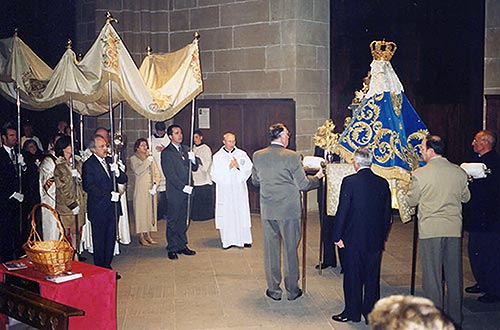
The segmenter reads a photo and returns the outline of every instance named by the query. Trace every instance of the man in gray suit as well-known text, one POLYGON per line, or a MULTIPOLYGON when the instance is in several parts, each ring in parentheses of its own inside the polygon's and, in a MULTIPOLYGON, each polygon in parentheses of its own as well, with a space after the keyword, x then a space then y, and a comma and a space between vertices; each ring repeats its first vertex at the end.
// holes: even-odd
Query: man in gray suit
POLYGON ((266 295, 273 300, 281 300, 282 291, 281 287, 280 246, 283 241, 284 275, 284 282, 288 300, 294 300, 300 297, 303 293, 298 284, 299 276, 299 266, 297 249, 300 238, 300 217, 301 213, 300 198, 300 190, 305 191, 318 186, 323 174, 321 170, 314 176, 307 177, 302 166, 300 154, 287 149, 289 141, 289 131, 284 124, 279 123, 269 126, 268 135, 271 141, 270 146, 255 152, 253 156, 252 182, 255 186, 260 187, 260 199, 261 217, 263 232, 265 269, 267 285, 266 295))
POLYGON ((470 198, 467 174, 461 168, 444 158, 445 144, 439 136, 433 135, 428 137, 423 141, 421 152, 426 165, 413 173, 411 187, 408 193, 409 205, 414 206, 418 205, 418 220, 419 250, 422 267, 422 285, 424 296, 433 301, 437 307, 443 309, 459 327, 461 325, 462 317, 462 267, 461 246, 462 224, 462 203, 468 202, 470 198), (442 274, 446 283, 447 290, 443 293, 442 274))

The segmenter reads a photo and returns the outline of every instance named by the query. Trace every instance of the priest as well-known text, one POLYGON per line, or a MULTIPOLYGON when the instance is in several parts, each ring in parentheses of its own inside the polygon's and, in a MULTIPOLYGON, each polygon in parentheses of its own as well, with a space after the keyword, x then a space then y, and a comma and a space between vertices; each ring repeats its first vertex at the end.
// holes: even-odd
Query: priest
POLYGON ((246 182, 251 174, 252 167, 252 163, 246 152, 236 147, 236 135, 231 132, 226 132, 223 138, 223 145, 219 151, 214 155, 213 160, 211 173, 212 179, 216 184, 216 196, 215 219, 216 228, 219 229, 222 243, 222 248, 227 249, 234 247, 251 247, 252 242, 250 209, 249 207, 248 190, 246 182))

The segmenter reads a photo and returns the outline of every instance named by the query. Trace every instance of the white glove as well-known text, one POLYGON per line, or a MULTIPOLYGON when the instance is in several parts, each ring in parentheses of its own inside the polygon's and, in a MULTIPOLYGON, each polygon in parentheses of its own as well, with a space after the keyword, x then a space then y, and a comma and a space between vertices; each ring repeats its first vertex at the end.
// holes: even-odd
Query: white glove
POLYGON ((26 166, 26 163, 25 163, 23 155, 20 152, 17 156, 18 165, 19 163, 22 166, 26 166))
POLYGON ((110 164, 110 169, 113 173, 114 171, 115 177, 119 177, 120 175, 120 173, 118 165, 116 162, 114 162, 110 164))
POLYGON ((188 153, 188 157, 191 162, 195 163, 195 156, 194 152, 190 151, 188 153))
POLYGON ((72 178, 73 177, 80 179, 81 179, 80 173, 79 173, 77 169, 71 169, 72 178))
POLYGON ((153 156, 148 156, 147 159, 150 163, 152 163, 154 159, 153 156))
POLYGON ((193 194, 192 193, 193 187, 188 185, 185 185, 183 189, 183 192, 189 195, 193 194))
POLYGON ((71 210, 72 214, 74 215, 78 215, 80 211, 80 210, 79 206, 77 206, 71 210))
POLYGON ((23 202, 24 198, 24 195, 20 193, 16 192, 15 192, 8 198, 10 199, 14 198, 15 199, 19 202, 23 202))
POLYGON ((117 161, 119 169, 123 172, 125 172, 126 168, 124 163, 123 163, 121 159, 118 159, 118 163, 117 161))
POLYGON ((118 202, 120 198, 120 194, 118 192, 112 191, 111 194, 111 201, 114 202, 118 202))
POLYGON ((157 192, 157 187, 158 189, 156 182, 149 191, 149 192, 151 195, 155 195, 157 192))

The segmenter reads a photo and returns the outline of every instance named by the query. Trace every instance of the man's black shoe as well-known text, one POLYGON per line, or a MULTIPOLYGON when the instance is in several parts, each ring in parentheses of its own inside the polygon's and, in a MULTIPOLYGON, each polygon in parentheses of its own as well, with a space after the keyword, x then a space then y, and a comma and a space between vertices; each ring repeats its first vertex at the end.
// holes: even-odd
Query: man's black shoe
POLYGON ((182 254, 186 255, 191 256, 196 254, 196 252, 186 247, 186 248, 183 249, 179 251, 177 251, 178 254, 182 254))
POLYGON ((224 250, 227 250, 233 248, 234 246, 235 245, 231 245, 229 246, 221 248, 224 250))
POLYGON ((120 276, 117 272, 116 275, 116 280, 120 280, 122 278, 121 275, 120 276))
POLYGON ((360 322, 360 320, 353 320, 343 315, 345 314, 341 313, 341 314, 331 316, 334 321, 341 322, 348 322, 350 321, 356 323, 360 322))
POLYGON ((295 297, 291 298, 288 298, 289 301, 293 301, 297 299, 303 295, 303 291, 300 289, 299 288, 299 292, 295 297))
POLYGON ((250 243, 245 243, 244 246, 244 248, 251 248, 252 246, 252 244, 250 243))
POLYGON ((173 260, 178 259, 178 256, 176 252, 168 252, 167 255, 170 260, 173 260))
POLYGON ((265 294, 267 294, 265 295, 275 301, 280 301, 281 299, 281 297, 273 297, 270 292, 269 290, 266 290, 265 294))
POLYGON ((498 296, 491 294, 486 293, 486 294, 483 295, 479 297, 478 298, 477 300, 483 303, 493 303, 500 302, 500 298, 498 296))
POLYGON ((480 286, 476 283, 475 285, 465 288, 465 292, 470 293, 480 293, 482 292, 480 286))
MULTIPOLYGON (((329 267, 333 267, 334 268, 335 266, 331 264, 321 264, 321 269, 325 269, 329 267)), ((315 269, 318 270, 320 269, 320 265, 319 264, 315 266, 315 269)))

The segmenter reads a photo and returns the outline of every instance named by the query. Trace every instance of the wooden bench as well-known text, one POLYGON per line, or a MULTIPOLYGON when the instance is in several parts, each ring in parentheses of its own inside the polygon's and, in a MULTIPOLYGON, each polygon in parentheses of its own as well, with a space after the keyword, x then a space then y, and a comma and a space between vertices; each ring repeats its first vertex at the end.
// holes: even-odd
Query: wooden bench
POLYGON ((81 316, 85 315, 85 311, 75 308, 44 298, 39 295, 26 290, 21 289, 17 287, 0 283, 0 313, 16 319, 22 322, 38 329, 42 329, 59 330, 68 329, 69 317, 74 316, 81 316))

